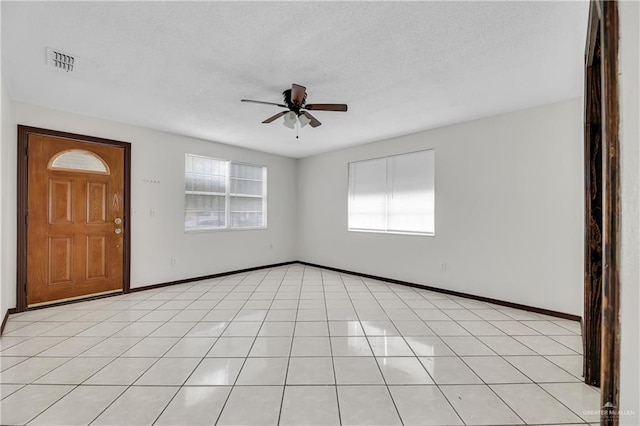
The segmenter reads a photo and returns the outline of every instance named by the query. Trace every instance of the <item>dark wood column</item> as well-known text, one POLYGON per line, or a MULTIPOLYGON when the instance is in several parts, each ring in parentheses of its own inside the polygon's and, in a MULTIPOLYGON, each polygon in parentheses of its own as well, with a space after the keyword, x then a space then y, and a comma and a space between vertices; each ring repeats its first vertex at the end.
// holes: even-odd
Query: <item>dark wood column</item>
POLYGON ((585 297, 583 330, 584 334, 584 378, 586 383, 595 386, 600 386, 600 350, 602 310, 602 129, 600 93, 600 54, 599 37, 597 37, 592 65, 587 67, 585 101, 586 114, 585 121, 585 145, 584 149, 585 161, 585 215, 584 292, 585 297))
POLYGON ((619 365, 620 353, 619 314, 620 202, 620 162, 619 139, 619 98, 618 75, 618 52, 619 30, 617 1, 603 1, 601 6, 602 63, 603 137, 604 144, 603 165, 603 263, 602 332, 601 371, 601 398, 603 413, 601 417, 601 425, 618 425, 619 415, 619 365))
POLYGON ((584 294, 585 300, 583 325, 584 347, 583 370, 585 383, 594 386, 600 385, 602 286, 602 270, 603 250, 602 227, 603 223, 602 204, 602 149, 601 90, 601 54, 600 37, 597 15, 592 7, 590 18, 592 24, 590 28, 586 56, 585 95, 585 144, 584 148, 585 160, 585 231, 584 294))
POLYGON ((619 425, 619 363, 620 353, 619 320, 620 190, 618 53, 619 29, 617 1, 592 0, 591 4, 585 56, 585 264, 584 355, 584 374, 586 383, 600 386, 601 396, 601 425, 619 425))

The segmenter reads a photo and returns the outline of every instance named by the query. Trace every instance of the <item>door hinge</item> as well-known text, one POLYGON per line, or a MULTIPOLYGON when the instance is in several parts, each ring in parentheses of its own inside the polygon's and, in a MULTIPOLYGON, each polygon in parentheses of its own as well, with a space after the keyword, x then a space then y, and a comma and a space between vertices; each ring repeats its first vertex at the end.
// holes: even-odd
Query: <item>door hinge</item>
POLYGON ((28 225, 28 211, 25 215, 25 225, 28 225))
POLYGON ((28 145, 26 146, 25 147, 25 156, 28 157, 29 155, 29 149, 28 145))

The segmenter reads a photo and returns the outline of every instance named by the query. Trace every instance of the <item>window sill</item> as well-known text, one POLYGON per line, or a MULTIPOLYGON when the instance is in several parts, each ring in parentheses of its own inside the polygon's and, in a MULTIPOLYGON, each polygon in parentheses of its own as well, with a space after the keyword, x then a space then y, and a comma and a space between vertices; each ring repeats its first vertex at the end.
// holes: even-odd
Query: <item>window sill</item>
POLYGON ((349 227, 348 231, 351 232, 368 233, 379 234, 400 235, 423 236, 427 236, 434 237, 436 232, 430 233, 425 232, 391 231, 367 230, 363 229, 350 229, 349 227))
POLYGON ((185 234, 204 233, 229 232, 236 231, 248 231, 263 230, 267 230, 267 227, 244 227, 242 228, 230 228, 208 229, 185 229, 184 232, 185 234))

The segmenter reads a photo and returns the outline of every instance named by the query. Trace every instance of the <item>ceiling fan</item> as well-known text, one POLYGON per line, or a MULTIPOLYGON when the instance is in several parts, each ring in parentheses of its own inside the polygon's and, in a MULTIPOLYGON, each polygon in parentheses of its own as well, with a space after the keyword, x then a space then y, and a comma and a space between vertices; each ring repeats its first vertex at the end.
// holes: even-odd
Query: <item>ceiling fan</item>
POLYGON ((334 111, 343 112, 347 111, 347 104, 306 104, 307 93, 305 87, 297 84, 292 84, 292 88, 282 92, 284 103, 277 103, 244 99, 240 101, 262 104, 271 105, 289 109, 288 110, 280 112, 266 119, 262 123, 267 124, 272 122, 279 118, 284 116, 284 125, 292 129, 295 127, 296 119, 303 128, 308 123, 314 128, 322 124, 312 115, 307 111, 334 111))

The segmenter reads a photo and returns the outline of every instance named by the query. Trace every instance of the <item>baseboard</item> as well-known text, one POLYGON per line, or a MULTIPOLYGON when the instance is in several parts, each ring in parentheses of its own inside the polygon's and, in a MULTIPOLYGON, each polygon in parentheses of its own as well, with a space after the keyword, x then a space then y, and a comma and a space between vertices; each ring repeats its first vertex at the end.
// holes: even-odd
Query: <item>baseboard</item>
POLYGON ((189 278, 166 282, 159 283, 130 289, 129 292, 135 292, 147 290, 169 286, 205 280, 217 278, 236 274, 277 267, 291 265, 291 264, 300 263, 296 261, 289 261, 281 263, 266 265, 231 271, 208 275, 189 278))
MULTIPOLYGON (((477 295, 420 284, 384 277, 327 266, 312 263, 303 261, 289 261, 280 263, 260 266, 195 277, 132 288, 129 292, 136 292, 169 286, 217 278, 242 273, 294 264, 299 264, 307 266, 321 268, 333 271, 406 286, 423 289, 444 294, 466 298, 541 314, 574 321, 582 322, 582 317, 576 315, 510 302, 477 295)), ((79 302, 101 298, 114 296, 123 293, 117 293, 112 295, 105 295, 84 299, 62 302, 58 304, 26 309, 30 310, 79 302)), ((15 313, 16 309, 9 309, 5 315, 0 330, 1 335, 10 314, 15 313)))
POLYGON ((16 313, 16 309, 14 308, 10 308, 12 309, 8 309, 4 316, 2 323, 0 327, 0 337, 3 333, 10 314, 12 314, 16 313))
MULTIPOLYGON (((31 311, 66 305, 95 300, 121 295, 124 293, 121 291, 117 291, 104 294, 90 295, 83 297, 69 299, 65 299, 58 301, 53 301, 49 303, 45 303, 41 304, 28 306, 23 312, 31 311)), ((16 309, 15 312, 19 312, 16 309)))
MULTIPOLYGON (((297 263, 295 260, 281 263, 266 265, 238 270, 202 276, 155 284, 130 289, 129 293, 180 284, 216 278, 235 274, 288 265, 297 263)), ((66 300, 38 306, 30 306, 24 311, 29 311, 64 305, 77 303, 104 298, 116 296, 124 294, 123 292, 116 292, 114 293, 88 296, 84 298, 70 300, 66 300)), ((9 310, 7 315, 17 312, 15 308, 9 310)), ((2 327, 4 330, 4 325, 7 319, 6 315, 2 327)))
POLYGON ((301 261, 296 262, 308 266, 321 268, 333 271, 387 282, 407 286, 423 289, 444 294, 462 297, 503 306, 551 316, 569 320, 581 322, 582 318, 581 316, 525 305, 466 293, 419 284, 383 277, 331 267, 301 261))

